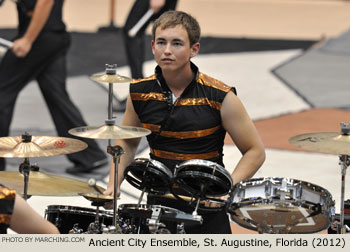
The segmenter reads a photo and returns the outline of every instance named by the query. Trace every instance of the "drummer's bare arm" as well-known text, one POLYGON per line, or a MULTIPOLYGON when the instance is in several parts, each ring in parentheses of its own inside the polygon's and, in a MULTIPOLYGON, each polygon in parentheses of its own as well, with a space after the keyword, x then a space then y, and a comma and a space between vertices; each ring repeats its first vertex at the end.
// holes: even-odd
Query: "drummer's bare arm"
MULTIPOLYGON (((124 178, 124 173, 125 169, 134 159, 136 151, 141 139, 139 137, 134 139, 120 140, 115 141, 115 145, 118 145, 122 147, 125 153, 121 156, 120 161, 118 165, 118 183, 119 188, 124 178)), ((134 109, 131 99, 130 94, 127 100, 126 109, 123 120, 122 125, 124 126, 128 126, 143 127, 134 109)), ((114 164, 115 163, 111 162, 110 171, 109 182, 106 191, 103 193, 106 195, 113 195, 114 185, 114 164)))
POLYGON ((45 219, 34 210, 23 198, 16 194, 14 209, 11 219, 10 224, 10 228, 14 231, 21 234, 59 234, 58 229, 50 222, 45 219))
POLYGON ((153 11, 154 13, 158 13, 165 4, 166 1, 164 0, 150 0, 150 7, 153 11))
POLYGON ((233 171, 232 176, 235 184, 241 181, 249 178, 253 176, 263 163, 265 160, 265 152, 263 144, 252 121, 246 111, 243 105, 236 95, 232 92, 229 92, 224 99, 221 110, 222 124, 242 154, 242 157, 233 171))
POLYGON ((32 45, 36 39, 38 35, 44 26, 50 14, 52 7, 54 3, 54 0, 38 0, 36 3, 29 26, 24 35, 20 38, 14 41, 12 48, 12 50, 17 57, 24 57, 28 54, 31 49, 32 45))

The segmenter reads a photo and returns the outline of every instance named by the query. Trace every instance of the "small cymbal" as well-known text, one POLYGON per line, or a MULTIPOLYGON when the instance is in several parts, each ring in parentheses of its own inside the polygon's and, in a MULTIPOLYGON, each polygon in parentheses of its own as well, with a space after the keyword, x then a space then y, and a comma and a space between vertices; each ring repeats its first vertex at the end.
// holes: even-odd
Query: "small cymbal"
POLYGON ((13 158, 19 158, 42 157, 53 156, 74 153, 85 149, 88 145, 84 142, 76 139, 63 137, 42 136, 38 136, 22 135, 24 136, 2 137, 0 139, 0 157, 13 158), (26 140, 22 137, 30 137, 26 140))
POLYGON ((151 134, 151 131, 148 129, 138 127, 126 126, 106 125, 101 126, 89 126, 74 128, 67 131, 72 135, 85 138, 102 139, 126 139, 139 138, 151 134))
MULTIPOLYGON (((31 171, 29 175, 28 190, 28 195, 41 196, 76 196, 82 193, 94 193, 95 189, 89 186, 87 182, 82 181, 75 179, 59 176, 49 174, 37 171, 31 171)), ((24 185, 24 177, 21 173, 13 171, 0 171, 0 184, 5 184, 8 188, 15 189, 19 194, 23 193, 24 185)), ((100 189, 104 190, 101 186, 100 189)))
POLYGON ((311 151, 316 152, 331 154, 344 155, 350 155, 350 135, 344 135, 338 132, 322 132, 318 133, 311 133, 298 135, 293 137, 288 140, 293 145, 300 148, 311 151))
POLYGON ((127 83, 131 81, 132 79, 128 77, 119 75, 117 74, 108 74, 102 73, 104 74, 94 74, 89 78, 97 82, 104 83, 127 83))
POLYGON ((113 201, 113 196, 107 195, 99 194, 95 192, 96 193, 81 193, 79 194, 88 200, 91 201, 95 203, 105 203, 111 201, 113 201))

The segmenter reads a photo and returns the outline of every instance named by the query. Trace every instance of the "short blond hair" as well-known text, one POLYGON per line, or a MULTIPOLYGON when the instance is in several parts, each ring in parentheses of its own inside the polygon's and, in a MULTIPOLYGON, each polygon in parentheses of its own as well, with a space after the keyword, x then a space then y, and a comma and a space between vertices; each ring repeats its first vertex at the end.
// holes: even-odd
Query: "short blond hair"
POLYGON ((182 25, 186 30, 189 38, 190 44, 190 46, 194 45, 195 43, 199 42, 200 38, 200 28, 199 24, 195 18, 188 14, 184 12, 180 11, 172 11, 172 10, 164 13, 155 21, 153 26, 152 31, 153 40, 155 40, 155 33, 157 28, 160 27, 161 29, 165 29, 171 27, 177 26, 178 25, 182 25))

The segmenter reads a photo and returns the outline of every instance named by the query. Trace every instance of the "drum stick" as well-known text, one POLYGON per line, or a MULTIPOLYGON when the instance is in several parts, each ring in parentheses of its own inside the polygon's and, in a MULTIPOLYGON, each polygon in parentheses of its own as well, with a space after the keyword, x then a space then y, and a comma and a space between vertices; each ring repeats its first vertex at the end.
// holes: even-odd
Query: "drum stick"
POLYGON ((13 46, 13 42, 10 41, 2 38, 0 38, 0 45, 2 45, 8 48, 11 48, 13 46))
POLYGON ((154 13, 152 9, 149 9, 135 25, 129 30, 128 34, 130 37, 134 37, 140 29, 150 18, 154 13))
MULTIPOLYGON (((220 207, 224 205, 226 203, 224 202, 220 202, 211 200, 207 199, 209 200, 202 200, 201 199, 200 204, 204 205, 208 203, 211 203, 215 205, 215 207, 220 207)), ((194 200, 195 199, 187 196, 180 195, 182 196, 177 195, 184 200, 189 202, 193 202, 194 200)), ((173 199, 178 199, 172 194, 167 194, 163 195, 163 197, 173 199)))
POLYGON ((96 185, 96 180, 94 178, 90 178, 88 181, 88 186, 92 187, 93 188, 98 192, 101 194, 103 194, 103 190, 96 185))
MULTIPOLYGON (((194 201, 194 198, 193 198, 186 196, 180 195, 182 196, 178 196, 181 198, 186 201, 194 201)), ((164 195, 163 196, 163 197, 173 199, 177 199, 174 195, 170 194, 166 194, 164 195)), ((199 202, 202 203, 200 204, 204 204, 206 202, 203 200, 199 202)))

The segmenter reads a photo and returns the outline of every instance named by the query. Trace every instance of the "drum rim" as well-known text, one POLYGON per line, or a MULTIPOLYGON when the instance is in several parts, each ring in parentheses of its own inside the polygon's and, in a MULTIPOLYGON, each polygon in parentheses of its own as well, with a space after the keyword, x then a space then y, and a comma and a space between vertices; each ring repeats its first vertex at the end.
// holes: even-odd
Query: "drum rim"
MULTIPOLYGON (((53 213, 58 213, 56 212, 63 213, 80 213, 85 215, 92 214, 96 215, 96 210, 92 208, 82 207, 73 206, 67 205, 48 205, 46 210, 44 211, 48 214, 53 213), (67 206, 71 208, 68 209, 66 208, 67 206), (77 211, 78 208, 81 209, 77 211)), ((103 216, 112 217, 113 217, 113 213, 109 211, 103 210, 99 210, 99 215, 103 216)))
POLYGON ((152 210, 152 208, 160 208, 166 210, 170 210, 175 213, 177 213, 186 214, 186 213, 182 211, 175 208, 170 207, 166 206, 159 205, 145 204, 122 204, 118 206, 118 211, 120 208, 121 212, 123 209, 142 210, 152 210), (136 206, 140 206, 138 207, 136 209, 136 206), (173 211, 174 210, 176 211, 173 211))
MULTIPOLYGON (((233 218, 232 217, 230 213, 229 215, 230 221, 232 221, 234 222, 241 227, 246 228, 253 231, 257 231, 258 233, 258 229, 253 227, 250 225, 244 225, 244 221, 240 222, 237 221, 233 218)), ((295 233, 293 232, 287 234, 311 234, 320 232, 326 229, 328 229, 331 224, 331 221, 329 221, 327 225, 325 227, 319 228, 319 229, 308 232, 301 232, 295 233)), ((236 217, 238 217, 237 215, 236 217)))
POLYGON ((154 166, 157 168, 161 168, 169 177, 170 178, 174 177, 173 176, 173 174, 170 169, 161 162, 153 159, 147 158, 137 158, 127 166, 131 166, 134 163, 140 163, 149 162, 154 166))
POLYGON ((195 165, 202 165, 207 167, 216 166, 216 169, 229 180, 229 181, 232 187, 233 183, 233 180, 231 175, 226 168, 215 162, 209 160, 199 159, 191 159, 193 160, 188 160, 183 162, 176 166, 174 176, 176 177, 180 171, 188 166, 195 165))
POLYGON ((286 182, 291 183, 292 183, 293 187, 296 184, 301 183, 302 185, 306 185, 307 188, 313 188, 317 190, 314 190, 314 191, 326 194, 332 201, 333 198, 330 192, 326 189, 325 188, 315 184, 303 180, 286 177, 261 177, 259 178, 253 178, 247 179, 238 183, 233 187, 231 191, 233 195, 236 190, 240 190, 244 187, 248 187, 248 186, 252 187, 256 185, 266 183, 264 182, 269 182, 277 184, 276 182, 280 182, 285 179, 289 180, 286 182))
POLYGON ((125 178, 131 185, 140 190, 147 189, 146 191, 157 194, 163 194, 170 191, 170 188, 172 184, 173 176, 169 168, 160 162, 156 160, 145 158, 137 158, 129 164, 125 169, 124 174, 125 178), (151 186, 147 188, 142 186, 144 181, 144 177, 140 173, 140 168, 143 169, 151 174, 155 175, 157 178, 161 178, 161 182, 166 184, 165 185, 154 187, 156 186, 151 186))

